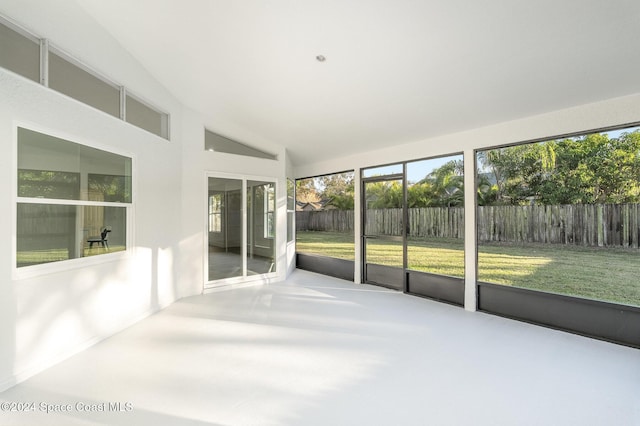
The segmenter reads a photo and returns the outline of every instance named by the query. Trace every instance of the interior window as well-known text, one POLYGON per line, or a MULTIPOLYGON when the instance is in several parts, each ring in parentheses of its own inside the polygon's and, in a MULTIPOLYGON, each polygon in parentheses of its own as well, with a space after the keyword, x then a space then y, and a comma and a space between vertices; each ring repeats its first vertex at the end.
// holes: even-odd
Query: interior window
POLYGON ((18 128, 17 211, 16 266, 21 267, 123 251, 127 249, 128 211, 132 202, 132 159, 24 128, 18 128))

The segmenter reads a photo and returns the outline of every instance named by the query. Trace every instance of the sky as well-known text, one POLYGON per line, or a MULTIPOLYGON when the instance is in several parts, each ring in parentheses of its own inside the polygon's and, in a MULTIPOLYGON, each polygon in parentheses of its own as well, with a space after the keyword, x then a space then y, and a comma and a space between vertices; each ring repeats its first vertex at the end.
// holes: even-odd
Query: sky
MULTIPOLYGON (((457 160, 462 160, 464 156, 460 155, 456 155, 409 162, 407 169, 407 179, 409 183, 414 183, 419 181, 436 169, 450 161, 457 160)), ((365 177, 372 176, 376 176, 388 174, 402 173, 402 164, 396 164, 387 166, 365 169, 365 177)))

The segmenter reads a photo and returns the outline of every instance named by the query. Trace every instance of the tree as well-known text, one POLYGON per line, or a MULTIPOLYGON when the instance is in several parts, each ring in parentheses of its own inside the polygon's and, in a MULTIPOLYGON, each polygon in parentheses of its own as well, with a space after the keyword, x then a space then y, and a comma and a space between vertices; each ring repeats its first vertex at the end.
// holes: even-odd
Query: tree
POLYGON ((296 183, 296 200, 300 202, 309 203, 316 203, 323 202, 325 206, 329 206, 341 210, 353 210, 354 206, 354 177, 352 172, 345 172, 336 174, 297 180, 296 183))
POLYGON ((464 199, 464 180, 463 176, 464 170, 463 162, 460 160, 453 160, 446 163, 429 174, 426 179, 431 181, 434 189, 433 198, 431 205, 436 206, 443 206, 450 207, 463 205, 464 199))
POLYGON ((296 201, 305 203, 314 202, 320 202, 320 194, 319 194, 314 181, 314 178, 308 178, 306 179, 300 179, 296 181, 296 201))
POLYGON ((495 202, 499 204, 526 204, 538 198, 541 184, 554 169, 556 162, 556 155, 554 141, 541 143, 520 145, 511 147, 501 148, 486 151, 478 157, 484 168, 488 168, 495 179, 497 191, 495 202))
POLYGON ((498 191, 498 186, 492 183, 488 175, 486 174, 479 174, 477 177, 477 195, 478 205, 482 206, 495 204, 497 199, 498 191))
MULTIPOLYGON (((626 133, 615 139, 608 139, 606 135, 602 139, 595 137, 595 149, 596 155, 587 159, 587 166, 594 171, 593 192, 593 203, 623 203, 639 201, 638 194, 638 185, 640 181, 640 133, 634 133, 626 133)), ((595 135, 588 135, 584 142, 589 148, 592 144, 586 140, 595 135)))
POLYGON ((425 181, 408 186, 408 208, 416 208, 425 207, 431 205, 433 201, 435 191, 431 182, 425 181))
POLYGON ((371 209, 402 208, 403 202, 403 188, 399 181, 382 181, 378 182, 368 183, 366 187, 366 208, 371 209))
POLYGON ((329 201, 328 201, 327 205, 333 206, 336 210, 354 210, 354 193, 347 193, 345 194, 339 194, 333 195, 329 201))
POLYGON ((326 201, 326 205, 330 205, 339 210, 354 210, 354 175, 351 171, 346 173, 342 173, 324 176, 317 178, 319 180, 319 184, 323 189, 321 193, 321 198, 326 201))
MULTIPOLYGON (((463 165, 462 161, 452 160, 435 169, 421 180, 413 184, 409 184, 407 188, 407 204, 409 208, 436 207, 450 207, 463 205, 464 199, 464 192, 463 165)), ((367 208, 375 209, 390 208, 401 208, 403 204, 403 188, 400 181, 383 181, 379 182, 368 183, 366 188, 367 208)))
POLYGON ((484 198, 483 202, 489 202, 493 204, 524 204, 533 202, 543 204, 568 204, 619 203, 640 202, 640 130, 611 138, 606 134, 595 133, 579 138, 569 138, 558 141, 550 141, 485 151, 478 154, 479 162, 495 181, 497 193, 494 199, 487 182, 478 187, 484 198))

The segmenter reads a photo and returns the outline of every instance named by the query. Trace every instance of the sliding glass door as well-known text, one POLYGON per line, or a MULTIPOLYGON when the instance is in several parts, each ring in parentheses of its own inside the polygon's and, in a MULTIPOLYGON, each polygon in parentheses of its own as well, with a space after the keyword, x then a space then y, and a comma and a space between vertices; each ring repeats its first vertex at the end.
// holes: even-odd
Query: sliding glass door
POLYGON ((242 242, 243 238, 242 215, 242 180, 209 177, 208 200, 208 281, 213 281, 228 278, 243 276, 242 242))
POLYGON ((207 269, 207 287, 226 283, 233 279, 237 280, 248 276, 272 273, 276 271, 275 235, 276 213, 276 183, 264 180, 249 180, 245 178, 234 178, 210 176, 206 179, 208 184, 207 197, 207 269))
POLYGON ((248 232, 246 245, 247 249, 246 255, 247 261, 247 275, 254 275, 263 274, 275 271, 275 183, 259 181, 247 181, 246 201, 247 211, 247 228, 248 232))

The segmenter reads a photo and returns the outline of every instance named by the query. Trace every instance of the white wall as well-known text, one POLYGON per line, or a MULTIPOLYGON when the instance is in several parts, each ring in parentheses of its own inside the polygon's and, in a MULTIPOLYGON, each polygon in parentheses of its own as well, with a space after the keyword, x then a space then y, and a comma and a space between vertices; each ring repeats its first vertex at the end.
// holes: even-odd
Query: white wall
POLYGON ((183 296, 195 293, 192 288, 181 286, 179 269, 182 234, 181 206, 182 188, 181 154, 184 137, 183 108, 149 73, 88 15, 73 2, 44 2, 33 0, 7 0, 0 3, 0 13, 73 56, 119 85, 170 114, 171 118, 170 142, 0 68, 0 141, 4 150, 0 160, 0 189, 4 226, 0 228, 0 378, 1 390, 118 331, 183 296), (15 230, 13 187, 15 171, 15 128, 18 124, 73 141, 134 157, 133 185, 134 193, 133 222, 129 230, 133 244, 126 255, 111 254, 102 258, 67 262, 80 267, 22 278, 13 274, 12 255, 15 230))
MULTIPOLYGON (((183 106, 81 8, 74 2, 44 2, 37 0, 5 0, 0 5, 0 13, 70 54, 94 70, 170 115, 170 142, 26 79, 0 68, 0 140, 5 152, 0 158, 0 213, 6 225, 0 229, 0 385, 0 391, 110 335, 180 298, 202 292, 204 279, 205 172, 211 171, 276 178, 278 187, 278 240, 277 279, 283 279, 287 271, 285 151, 279 147, 269 146, 279 157, 278 162, 204 151, 204 119, 183 106), (14 128, 18 124, 73 141, 134 157, 134 209, 131 230, 133 245, 127 255, 109 255, 109 261, 80 262, 80 267, 27 277, 13 276, 12 254, 15 229, 13 186, 15 171, 15 151, 14 128)), ((211 130, 228 129, 227 123, 206 123, 211 130)))
MULTIPOLYGON (((0 139, 4 152, 0 169, 0 192, 2 196, 4 226, 0 228, 0 299, 3 305, 0 311, 0 390, 99 340, 120 330, 152 312, 172 302, 183 292, 178 289, 177 270, 181 235, 180 200, 181 195, 180 144, 167 141, 12 73, 0 69, 0 139), (66 264, 83 266, 23 278, 25 269, 13 274, 12 255, 15 232, 15 221, 11 212, 16 211, 13 199, 15 176, 15 128, 17 124, 76 142, 129 155, 134 158, 134 215, 130 230, 134 243, 129 256, 111 255, 103 257, 105 261, 90 265, 74 261, 66 264)), ((179 104, 167 105, 180 117, 179 104)), ((180 129, 179 120, 175 120, 174 135, 178 136, 180 129)))
POLYGON ((0 138, 6 153, 0 157, 0 187, 5 223, 12 224, 11 212, 15 210, 12 184, 15 180, 15 126, 20 125, 73 141, 132 156, 134 160, 134 217, 131 231, 134 243, 130 256, 118 257, 105 262, 27 278, 12 277, 13 266, 11 262, 16 226, 4 226, 0 231, 0 295, 0 390, 10 386, 110 335, 180 298, 202 292, 204 281, 204 252, 206 197, 205 172, 217 172, 248 176, 263 176, 277 179, 277 230, 278 258, 276 280, 284 279, 287 269, 286 228, 286 153, 282 149, 276 161, 204 151, 204 125, 199 116, 176 103, 165 104, 171 113, 171 141, 165 140, 0 68, 0 138))
MULTIPOLYGON (((271 160, 206 151, 204 147, 204 120, 196 112, 185 112, 184 126, 185 130, 182 155, 183 184, 182 191, 183 195, 182 210, 184 238, 181 242, 182 263, 180 264, 182 287, 193 293, 202 292, 205 277, 203 253, 207 236, 205 230, 207 191, 206 173, 219 173, 230 175, 248 177, 270 177, 276 179, 277 208, 276 243, 277 247, 276 280, 285 279, 287 268, 286 240, 286 151, 280 147, 274 152, 274 147, 269 147, 269 152, 276 154, 279 159, 271 160)), ((207 129, 217 131, 216 123, 206 125, 207 129)))

